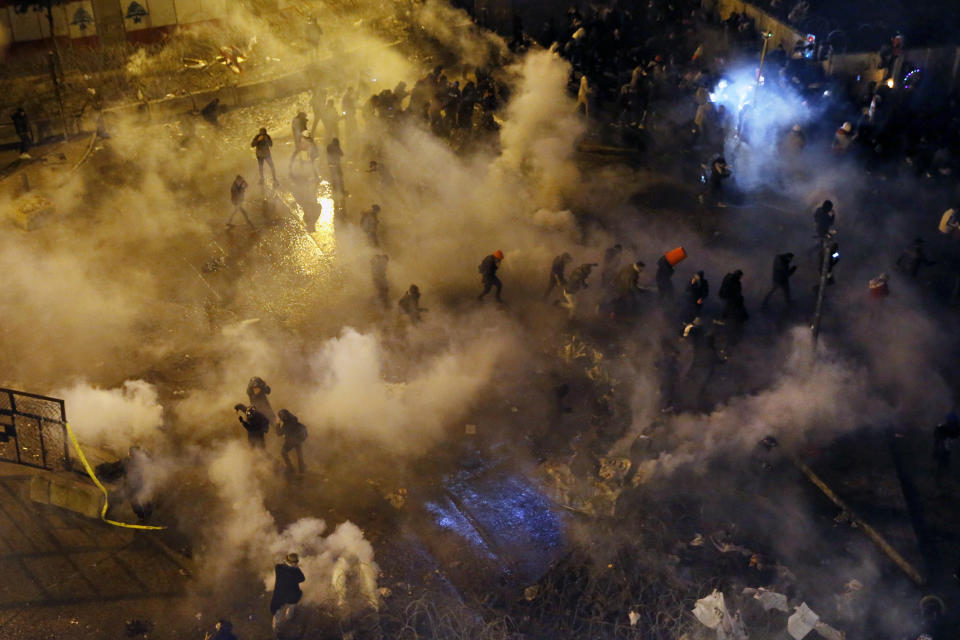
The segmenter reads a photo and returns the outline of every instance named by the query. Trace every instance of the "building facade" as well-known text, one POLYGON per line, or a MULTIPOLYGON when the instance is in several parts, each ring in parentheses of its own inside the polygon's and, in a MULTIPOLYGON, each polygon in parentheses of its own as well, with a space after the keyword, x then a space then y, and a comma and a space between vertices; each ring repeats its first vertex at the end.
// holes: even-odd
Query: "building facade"
MULTIPOLYGON (((125 41, 148 42, 160 39, 164 33, 180 25, 188 25, 217 20, 225 16, 227 0, 76 0, 53 6, 53 32, 56 37, 92 44, 112 44, 125 41)), ((8 41, 15 47, 39 42, 50 37, 50 25, 45 11, 32 9, 22 13, 15 11, 12 0, 0 0, 0 28, 6 31, 8 41)))

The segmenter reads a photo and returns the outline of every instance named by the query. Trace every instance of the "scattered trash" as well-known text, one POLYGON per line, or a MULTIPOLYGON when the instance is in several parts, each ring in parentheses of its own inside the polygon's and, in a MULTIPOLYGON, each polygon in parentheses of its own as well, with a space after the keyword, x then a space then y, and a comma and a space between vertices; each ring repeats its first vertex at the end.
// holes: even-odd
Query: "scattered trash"
POLYGON ((716 630, 718 640, 748 640, 748 635, 743 622, 740 617, 739 612, 734 615, 730 614, 726 607, 723 594, 715 589, 710 595, 697 601, 693 611, 694 616, 707 627, 716 630))
POLYGON ((392 590, 388 587, 380 587, 379 590, 380 595, 384 598, 388 597, 392 594, 392 590))
POLYGON ((715 629, 720 626, 724 618, 729 615, 726 608, 723 594, 715 589, 710 595, 698 600, 692 612, 695 617, 705 626, 710 629, 715 629))
POLYGON ((759 588, 745 588, 742 593, 745 595, 752 595, 755 600, 758 600, 765 611, 769 611, 773 609, 781 611, 785 613, 789 611, 787 599, 785 595, 767 590, 761 587, 759 588))
POLYGON ((524 588, 524 598, 528 601, 532 601, 538 596, 540 589, 539 585, 534 585, 524 588))
POLYGON ((704 538, 701 533, 696 533, 693 539, 688 543, 690 546, 697 547, 703 546, 705 542, 704 538))
POLYGON ((816 626, 819 620, 819 616, 810 609, 804 601, 787 620, 787 631, 794 640, 801 640, 809 634, 816 626))
POLYGON ((636 611, 631 610, 628 614, 629 623, 631 627, 635 626, 639 620, 640 616, 636 611))
POLYGON ((821 621, 818 621, 815 626, 814 629, 819 635, 827 640, 845 640, 845 633, 840 631, 821 621))

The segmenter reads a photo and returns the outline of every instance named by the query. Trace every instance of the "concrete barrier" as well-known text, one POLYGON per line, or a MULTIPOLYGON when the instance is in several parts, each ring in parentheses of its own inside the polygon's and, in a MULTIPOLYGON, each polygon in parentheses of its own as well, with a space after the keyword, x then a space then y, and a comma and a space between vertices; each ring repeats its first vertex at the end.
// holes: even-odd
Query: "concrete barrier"
POLYGON ((47 473, 42 475, 35 475, 31 477, 29 485, 29 498, 34 502, 60 507, 91 518, 99 518, 103 497, 100 491, 91 484, 52 473, 47 473))

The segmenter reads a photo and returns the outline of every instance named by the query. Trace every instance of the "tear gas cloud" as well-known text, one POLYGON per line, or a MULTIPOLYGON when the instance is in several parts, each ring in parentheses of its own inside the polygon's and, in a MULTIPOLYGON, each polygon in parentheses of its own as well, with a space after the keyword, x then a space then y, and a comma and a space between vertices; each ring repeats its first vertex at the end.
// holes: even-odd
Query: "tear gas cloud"
MULTIPOLYGON (((757 88, 757 70, 755 66, 743 65, 725 70, 709 97, 717 105, 724 105, 732 125, 724 149, 728 161, 734 164, 738 183, 745 188, 754 188, 764 185, 782 162, 781 143, 784 133, 794 125, 805 125, 818 115, 816 110, 790 86, 783 87, 773 78, 763 75, 757 88)), ((777 72, 768 68, 767 74, 777 72)))
MULTIPOLYGON (((261 246, 236 248, 217 232, 226 216, 228 186, 235 174, 256 175, 248 139, 263 125, 275 136, 274 157, 281 170, 288 156, 289 116, 308 105, 309 96, 299 95, 272 112, 235 110, 223 114, 221 130, 179 122, 152 126, 128 118, 110 121, 113 136, 101 153, 110 159, 102 174, 83 167, 54 194, 58 221, 36 232, 4 234, 0 241, 0 263, 19 313, 5 317, 0 342, 10 365, 3 383, 62 396, 81 441, 122 450, 135 443, 148 445, 158 468, 198 471, 216 496, 200 557, 215 577, 247 565, 270 588, 272 565, 290 551, 301 553, 306 602, 338 600, 343 582, 353 581, 369 601, 375 591, 376 564, 372 547, 355 525, 303 518, 283 527, 267 507, 268 495, 283 483, 270 461, 248 447, 232 410, 253 374, 272 385, 271 402, 298 415, 312 434, 305 446, 309 466, 327 436, 343 436, 415 458, 473 410, 491 386, 530 374, 538 334, 555 319, 552 310, 531 310, 517 302, 527 324, 445 304, 477 293, 476 263, 497 247, 508 253, 501 272, 517 298, 542 288, 552 256, 569 249, 582 261, 595 261, 616 237, 651 267, 664 248, 685 244, 693 257, 674 277, 679 284, 689 269, 708 268, 716 286, 725 270, 746 269, 748 301, 762 295, 772 255, 808 238, 809 210, 778 213, 788 229, 805 229, 788 242, 781 230, 750 238, 751 246, 735 252, 700 241, 693 230, 677 219, 640 221, 626 199, 649 178, 632 170, 580 172, 572 156, 585 127, 566 88, 570 67, 551 51, 534 50, 497 74, 511 88, 511 98, 501 113, 500 151, 484 148, 459 153, 418 126, 367 121, 353 139, 343 126, 351 195, 345 224, 338 223, 331 279, 343 285, 326 287, 322 278, 294 278, 288 291, 261 246), (369 273, 373 249, 352 223, 374 201, 382 205, 383 247, 389 254, 391 304, 410 283, 419 283, 431 312, 423 328, 399 328, 375 308, 369 273), (597 207, 601 200, 624 211, 624 226, 610 231, 579 224, 572 212, 597 207), (200 269, 213 256, 238 255, 228 293, 210 304, 220 276, 200 269), (395 184, 379 187, 360 171, 375 156, 389 169, 395 184), (212 321, 205 308, 223 308, 212 321)), ((939 375, 921 371, 923 357, 936 353, 937 322, 918 312, 868 317, 855 308, 836 311, 844 322, 861 323, 870 370, 826 344, 828 355, 809 376, 807 328, 791 331, 775 345, 791 355, 776 366, 757 352, 749 360, 766 380, 760 392, 735 397, 707 415, 682 414, 667 421, 678 446, 655 457, 644 473, 664 475, 730 450, 746 452, 770 432, 788 442, 849 430, 869 420, 888 420, 895 409, 871 390, 875 382, 902 389, 896 409, 922 406, 924 388, 947 389, 939 375), (921 337, 904 328, 929 322, 921 337)), ((339 100, 348 86, 358 87, 359 101, 402 80, 409 86, 439 59, 458 60, 446 69, 450 78, 470 79, 472 69, 506 55, 502 40, 469 24, 466 14, 432 0, 402 13, 392 3, 360 2, 353 13, 339 8, 325 23, 317 91, 339 100), (406 55, 374 26, 399 15, 424 42, 421 58, 406 55)), ((757 186, 777 168, 780 135, 792 125, 817 117, 798 96, 767 84, 749 118, 746 143, 727 154, 742 185, 757 186)), ((228 21, 236 45, 295 68, 312 57, 234 2, 228 21)), ((659 412, 651 367, 661 352, 656 340, 640 340, 628 389, 634 417, 633 436, 645 432, 659 412)), ((859 179, 852 172, 799 180, 788 187, 805 198, 839 191, 835 201, 856 229, 859 179)), ((741 96, 753 90, 754 69, 734 71, 716 99, 736 115, 741 96)), ((136 52, 126 71, 150 85, 150 75, 164 60, 136 52)), ((887 237, 889 229, 867 228, 860 243, 887 237)), ((176 472, 166 472, 157 482, 168 489, 176 472)), ((0 193, 0 208, 11 209, 12 199, 0 193)))

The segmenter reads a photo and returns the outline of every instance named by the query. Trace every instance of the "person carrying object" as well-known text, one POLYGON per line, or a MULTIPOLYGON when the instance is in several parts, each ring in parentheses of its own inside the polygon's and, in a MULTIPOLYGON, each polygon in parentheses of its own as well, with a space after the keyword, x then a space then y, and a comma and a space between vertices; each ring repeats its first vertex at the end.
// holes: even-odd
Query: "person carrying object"
POLYGON ((248 441, 251 447, 265 449, 265 436, 269 429, 269 420, 252 405, 248 406, 239 403, 234 406, 234 409, 237 413, 239 421, 246 431, 248 436, 248 441))

